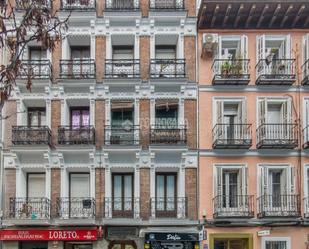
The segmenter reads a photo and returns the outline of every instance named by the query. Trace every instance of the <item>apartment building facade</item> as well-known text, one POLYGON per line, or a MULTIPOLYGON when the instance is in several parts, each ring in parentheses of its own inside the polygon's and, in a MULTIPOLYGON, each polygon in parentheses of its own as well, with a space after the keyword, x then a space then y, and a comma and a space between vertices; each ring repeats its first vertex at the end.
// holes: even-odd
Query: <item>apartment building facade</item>
MULTIPOLYGON (((196 7, 194 1, 186 0, 168 1, 150 0, 55 0, 42 2, 64 19, 71 13, 68 30, 63 34, 63 38, 52 52, 44 50, 38 43, 29 44, 23 56, 24 70, 19 77, 11 97, 5 105, 4 136, 4 201, 1 237, 5 249, 56 248, 85 249, 98 248, 121 249, 171 247, 199 248, 198 204, 197 193, 198 189, 197 114, 196 32, 196 7), (25 87, 25 76, 31 72, 34 76, 31 93, 25 87)), ((16 13, 22 13, 16 0, 16 13)))
POLYGON ((204 221, 207 237, 203 242, 204 248, 217 249, 283 249, 308 248, 308 165, 309 161, 308 152, 308 81, 308 10, 308 1, 228 1, 204 0, 201 4, 198 16, 199 104, 199 215, 204 221))

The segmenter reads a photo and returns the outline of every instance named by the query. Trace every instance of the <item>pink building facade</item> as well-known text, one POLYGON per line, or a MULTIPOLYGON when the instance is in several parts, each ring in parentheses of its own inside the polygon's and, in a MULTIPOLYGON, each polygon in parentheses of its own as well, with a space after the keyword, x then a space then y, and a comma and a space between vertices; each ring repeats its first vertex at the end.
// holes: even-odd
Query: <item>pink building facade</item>
POLYGON ((199 100, 199 203, 200 217, 204 223, 204 228, 207 232, 203 242, 204 248, 215 249, 289 249, 308 248, 308 236, 309 232, 308 207, 309 154, 307 149, 309 117, 308 64, 309 55, 308 4, 303 1, 288 1, 284 3, 244 1, 203 1, 198 16, 199 100))

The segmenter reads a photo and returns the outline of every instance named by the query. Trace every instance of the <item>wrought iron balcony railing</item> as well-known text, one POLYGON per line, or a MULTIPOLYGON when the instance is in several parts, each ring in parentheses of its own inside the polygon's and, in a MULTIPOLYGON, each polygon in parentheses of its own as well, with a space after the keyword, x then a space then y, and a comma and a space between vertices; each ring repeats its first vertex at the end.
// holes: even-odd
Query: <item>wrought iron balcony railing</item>
POLYGON ((249 67, 249 59, 215 59, 213 63, 212 68, 214 75, 212 83, 215 85, 244 85, 248 84, 250 80, 249 67))
POLYGON ((18 78, 23 79, 27 79, 29 76, 34 79, 50 79, 51 75, 51 65, 50 60, 22 60, 22 66, 19 73, 18 78))
POLYGON ((186 72, 185 68, 186 64, 185 63, 185 59, 152 59, 150 63, 150 74, 151 78, 185 78, 186 76, 186 72))
POLYGON ((293 195, 265 195, 261 196, 257 199, 258 205, 258 217, 262 218, 265 217, 298 217, 301 215, 300 208, 300 196, 296 194, 291 194, 293 195))
POLYGON ((308 85, 309 83, 309 58, 302 66, 302 73, 303 75, 302 80, 302 84, 304 85, 308 85))
POLYGON ((50 129, 46 126, 30 126, 32 127, 24 126, 13 126, 12 129, 12 144, 15 145, 51 145, 51 133, 50 129))
POLYGON ((256 132, 257 134, 257 148, 275 148, 292 149, 298 146, 298 129, 297 124, 283 123, 279 123, 281 124, 262 124, 258 127, 256 132))
POLYGON ((105 198, 105 217, 108 218, 139 218, 140 216, 140 199, 135 197, 125 197, 127 198, 121 197, 108 197, 110 198, 105 198))
POLYGON ((39 8, 51 8, 51 2, 53 1, 47 0, 17 0, 15 1, 16 5, 15 7, 17 11, 18 10, 23 10, 29 8, 29 6, 34 5, 35 5, 39 8))
POLYGON ((50 200, 47 198, 43 197, 41 198, 37 197, 29 198, 31 197, 27 197, 25 198, 10 198, 10 213, 9 215, 11 219, 28 219, 35 220, 50 219, 50 200))
POLYGON ((164 145, 169 144, 176 144, 182 145, 186 144, 187 140, 187 132, 186 128, 171 127, 159 126, 155 126, 155 127, 151 129, 150 136, 150 143, 153 144, 160 144, 164 145))
POLYGON ((94 79, 95 77, 95 61, 92 59, 73 59, 71 60, 61 60, 60 63, 60 78, 65 79, 94 79))
POLYGON ((252 124, 216 124, 214 128, 213 129, 213 148, 240 148, 246 149, 250 148, 252 144, 251 125, 252 124))
POLYGON ((140 9, 140 1, 138 0, 106 0, 106 11, 136 11, 140 9))
POLYGON ((151 214, 152 218, 187 218, 187 198, 185 197, 154 197, 156 198, 151 198, 151 214))
POLYGON ((95 218, 95 199, 90 197, 62 197, 57 199, 57 213, 58 217, 62 219, 77 218, 95 218))
POLYGON ((62 0, 61 3, 61 9, 63 10, 67 10, 72 11, 70 10, 85 11, 94 11, 96 7, 96 1, 94 0, 62 0))
POLYGON ((257 75, 256 84, 261 85, 291 85, 295 82, 296 78, 295 71, 295 60, 293 59, 274 59, 270 60, 266 59, 260 59, 256 66, 256 73, 257 75))
POLYGON ((307 126, 303 129, 303 139, 304 139, 303 143, 303 147, 304 149, 308 149, 309 147, 309 125, 307 126))
POLYGON ((217 218, 240 217, 244 217, 247 218, 255 216, 254 215, 253 196, 251 195, 218 195, 220 196, 216 196, 213 200, 214 204, 214 217, 217 218))
POLYGON ((150 0, 150 10, 160 10, 164 11, 173 10, 173 11, 178 10, 184 10, 184 0, 150 0))
POLYGON ((59 127, 58 128, 58 143, 62 145, 85 144, 90 145, 95 143, 95 130, 93 126, 61 126, 59 127))
POLYGON ((126 126, 122 126, 105 126, 104 133, 105 131, 105 145, 135 145, 139 144, 139 130, 140 132, 139 126, 130 125, 126 126))
POLYGON ((140 61, 138 60, 124 59, 125 60, 111 59, 105 61, 105 78, 139 78, 140 76, 140 61))

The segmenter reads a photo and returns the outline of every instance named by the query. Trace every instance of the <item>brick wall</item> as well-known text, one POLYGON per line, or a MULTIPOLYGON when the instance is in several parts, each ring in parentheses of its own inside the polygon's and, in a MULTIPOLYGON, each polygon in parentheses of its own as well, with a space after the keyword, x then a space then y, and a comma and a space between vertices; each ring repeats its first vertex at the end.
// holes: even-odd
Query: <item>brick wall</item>
POLYGON ((95 105, 95 134, 96 144, 96 148, 99 149, 103 146, 104 142, 104 133, 105 115, 105 101, 103 100, 96 100, 95 105))
POLYGON ((61 169, 57 168, 52 168, 51 171, 51 215, 52 217, 56 217, 57 213, 57 199, 62 196, 60 196, 61 186, 60 184, 61 180, 61 169))
POLYGON ((52 77, 54 83, 59 77, 60 75, 60 61, 62 57, 62 41, 60 41, 55 43, 55 47, 53 51, 52 52, 52 77))
POLYGON ((54 147, 57 143, 58 145, 58 127, 60 126, 61 122, 61 104, 60 100, 52 100, 51 103, 51 130, 52 140, 52 144, 54 147))
POLYGON ((102 218, 104 214, 103 212, 104 210, 104 201, 105 191, 104 186, 105 188, 105 181, 104 183, 105 177, 105 169, 101 168, 96 168, 95 171, 95 190, 96 208, 96 217, 102 218))
POLYGON ((106 48, 106 37, 104 36, 97 36, 96 39, 96 78, 97 82, 102 82, 103 80, 105 69, 106 48))
POLYGON ((4 188, 5 198, 4 209, 6 213, 5 212, 5 216, 9 216, 10 206, 10 198, 16 196, 16 170, 14 169, 5 169, 4 176, 4 188))
POLYGON ((193 149, 197 148, 197 101, 195 100, 185 100, 184 105, 184 114, 187 131, 187 141, 188 147, 191 149, 193 149))
POLYGON ((97 17, 103 17, 103 13, 105 5, 105 1, 100 0, 96 0, 96 11, 97 17))
POLYGON ((150 100, 142 99, 144 100, 140 100, 140 141, 143 149, 145 149, 148 147, 149 143, 150 116, 150 100))
POLYGON ((143 169, 140 169, 140 212, 141 210, 140 215, 142 219, 148 219, 150 215, 150 169, 145 168, 141 168, 143 169))
POLYGON ((61 0, 52 0, 52 9, 54 14, 55 12, 60 10, 61 6, 61 0))
POLYGON ((185 2, 185 7, 187 11, 188 15, 188 17, 195 17, 196 15, 196 1, 192 0, 184 0, 185 2))
POLYGON ((197 169, 193 168, 189 168, 185 170, 185 182, 186 196, 188 201, 187 205, 188 218, 193 219, 197 219, 198 215, 197 202, 197 169))
POLYGON ((4 131, 5 129, 4 136, 4 148, 5 150, 9 148, 12 144, 12 126, 15 126, 17 123, 17 114, 16 116, 17 110, 17 106, 16 101, 12 101, 10 100, 5 103, 5 115, 3 115, 9 117, 5 119, 4 124, 4 131))
POLYGON ((142 17, 146 17, 148 16, 150 0, 140 0, 140 6, 142 13, 142 17))
POLYGON ((148 36, 141 36, 140 39, 140 60, 141 78, 142 80, 146 80, 149 79, 150 53, 150 37, 148 36))
POLYGON ((196 80, 196 55, 195 50, 196 48, 195 37, 191 36, 188 36, 184 37, 184 50, 186 62, 186 70, 187 76, 189 81, 195 82, 196 80))

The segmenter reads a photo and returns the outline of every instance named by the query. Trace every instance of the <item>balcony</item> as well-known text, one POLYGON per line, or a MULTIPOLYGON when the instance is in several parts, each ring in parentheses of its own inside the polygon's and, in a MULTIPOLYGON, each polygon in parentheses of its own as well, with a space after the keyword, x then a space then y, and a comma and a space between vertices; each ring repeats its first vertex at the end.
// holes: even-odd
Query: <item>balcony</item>
POLYGON ((95 61, 92 59, 74 59, 72 60, 61 60, 60 63, 60 78, 63 79, 94 79, 95 77, 95 61))
POLYGON ((306 126, 303 130, 303 134, 304 140, 303 147, 304 149, 308 149, 309 147, 309 126, 306 126))
POLYGON ((105 145, 138 145, 139 143, 139 130, 140 132, 139 126, 135 126, 129 125, 127 126, 105 126, 104 133, 105 131, 105 145))
POLYGON ((229 195, 231 196, 219 195, 221 196, 217 196, 213 199, 214 205, 214 217, 217 218, 249 218, 254 217, 253 195, 229 195))
POLYGON ((12 129, 12 144, 15 145, 51 145, 51 133, 50 129, 46 126, 38 126, 34 127, 22 126, 13 126, 12 129))
POLYGON ((10 218, 13 219, 22 219, 37 220, 50 219, 50 200, 44 197, 40 198, 36 197, 30 198, 10 198, 10 218))
POLYGON ((140 214, 140 200, 139 198, 131 197, 126 198, 120 197, 111 197, 109 198, 105 198, 105 217, 108 218, 139 218, 140 214))
POLYGON ((51 75, 51 65, 50 60, 22 60, 22 66, 19 73, 18 78, 21 79, 26 79, 30 76, 33 79, 50 79, 51 75))
POLYGON ((150 0, 150 10, 169 11, 178 11, 184 10, 184 1, 182 0, 150 0))
POLYGON ((256 82, 257 85, 291 85, 295 82, 296 78, 295 71, 295 60, 293 59, 272 59, 271 61, 267 59, 261 59, 256 66, 257 79, 256 82))
POLYGON ((184 78, 186 77, 185 66, 185 60, 183 59, 152 59, 150 63, 150 74, 151 78, 160 78, 158 79, 167 78, 172 78, 170 79, 179 78, 184 78))
POLYGON ((154 197, 156 198, 151 198, 151 214, 152 218, 181 218, 179 219, 187 218, 187 198, 185 197, 165 197, 167 198, 161 197, 154 197))
POLYGON ((301 216, 300 207, 300 196, 295 194, 291 195, 264 195, 260 197, 257 199, 259 211, 258 212, 258 218, 272 217, 276 217, 280 218, 285 217, 297 217, 301 216))
POLYGON ((302 80, 302 85, 309 85, 309 58, 302 66, 303 79, 302 80))
POLYGON ((156 127, 151 129, 150 136, 150 143, 156 145, 185 145, 187 141, 187 132, 186 128, 176 128, 160 126, 156 126, 156 127))
POLYGON ((257 148, 260 149, 293 149, 298 146, 298 129, 297 124, 292 124, 287 123, 283 124, 263 124, 258 127, 256 133, 257 131, 257 148))
POLYGON ((213 148, 218 149, 249 149, 252 145, 252 143, 251 124, 216 124, 214 128, 213 129, 213 148))
POLYGON ((140 6, 139 5, 139 0, 106 0, 106 11, 135 11, 139 10, 140 6))
POLYGON ((38 9, 39 8, 48 8, 50 9, 52 7, 51 4, 52 1, 48 0, 30 0, 26 1, 22 0, 17 0, 15 1, 16 5, 16 10, 23 10, 29 8, 30 5, 36 5, 38 9))
POLYGON ((116 60, 112 59, 110 60, 106 60, 105 63, 105 78, 128 79, 126 78, 140 78, 140 61, 138 60, 132 60, 128 59, 124 60, 116 60))
POLYGON ((61 126, 59 127, 58 128, 58 143, 62 145, 93 145, 95 142, 95 131, 94 127, 90 126, 61 126))
POLYGON ((96 1, 94 0, 62 0, 61 3, 61 10, 68 11, 95 11, 96 5, 96 1))
POLYGON ((57 203, 57 214, 59 218, 64 219, 76 218, 83 219, 95 218, 95 211, 96 209, 95 204, 95 200, 94 198, 86 197, 85 198, 81 197, 61 197, 63 198, 58 198, 57 203))
POLYGON ((249 59, 215 59, 213 63, 212 68, 214 76, 212 82, 213 85, 246 85, 250 82, 249 65, 249 59))

